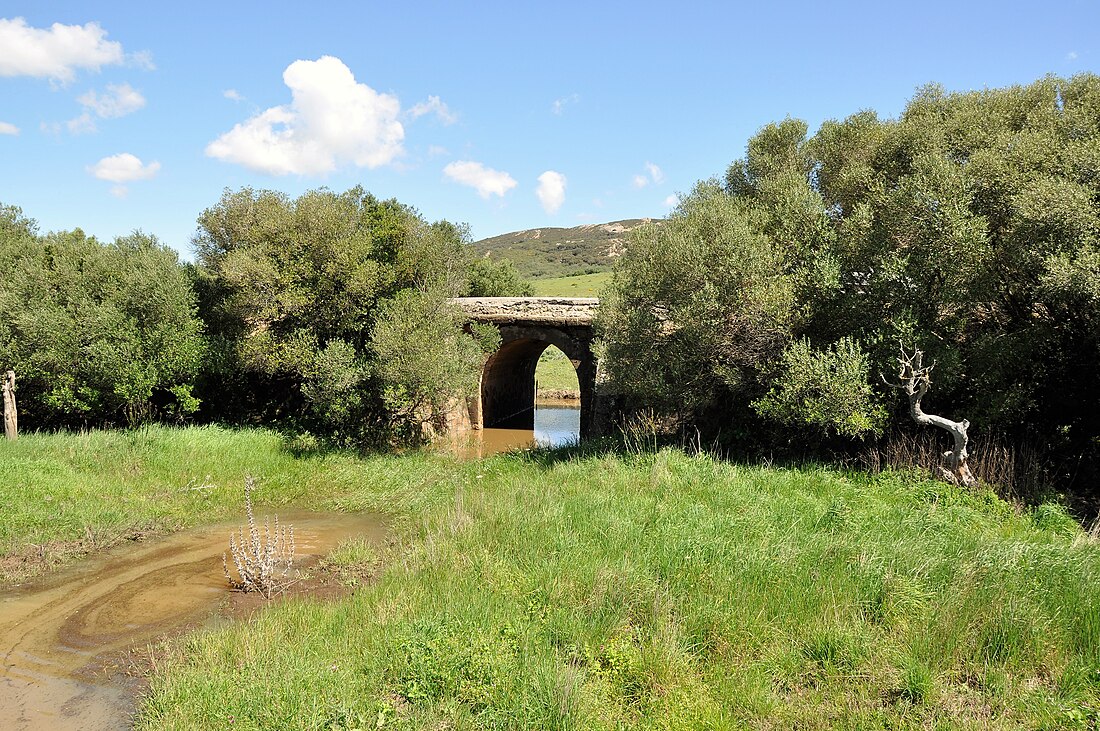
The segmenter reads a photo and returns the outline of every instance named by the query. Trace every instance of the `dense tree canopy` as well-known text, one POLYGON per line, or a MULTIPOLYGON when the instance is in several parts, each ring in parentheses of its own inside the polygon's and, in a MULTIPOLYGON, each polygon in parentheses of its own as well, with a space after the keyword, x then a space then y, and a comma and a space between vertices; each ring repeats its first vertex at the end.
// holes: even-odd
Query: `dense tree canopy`
POLYGON ((413 438, 420 423, 440 420, 448 401, 474 389, 482 351, 475 340, 462 334, 447 298, 468 292, 472 262, 465 231, 447 222, 427 223, 412 209, 393 200, 381 201, 357 187, 342 193, 318 189, 293 200, 277 192, 245 190, 226 192, 218 204, 202 213, 195 239, 198 285, 219 359, 206 386, 222 405, 237 404, 243 414, 258 406, 266 412, 255 416, 296 420, 319 433, 347 442, 413 438))
POLYGON ((883 120, 870 110, 824 124, 811 137, 804 122, 789 119, 763 128, 749 143, 746 157, 730 165, 723 184, 703 183, 674 212, 668 225, 639 231, 616 276, 603 321, 612 368, 626 392, 645 404, 686 404, 696 417, 718 409, 730 420, 751 410, 787 423, 797 414, 801 422, 836 431, 820 419, 825 398, 838 410, 857 404, 846 423, 872 428, 886 390, 868 396, 877 372, 888 373, 899 343, 920 345, 937 363, 934 398, 986 430, 1041 434, 1049 446, 1089 445, 1100 435, 1100 393, 1091 374, 1100 357, 1100 298, 1100 77, 1085 74, 1070 79, 1048 78, 1027 86, 953 94, 933 85, 920 90, 897 120, 883 120), (761 318, 759 304, 762 292, 790 292, 761 318), (729 356, 746 349, 755 355, 746 369, 729 356), (825 382, 843 386, 833 397, 821 391, 825 382), (753 326, 729 327, 730 317, 753 326))
POLYGON ((32 428, 110 423, 131 424, 171 414, 186 415, 198 407, 191 389, 205 350, 190 281, 173 251, 160 245, 154 238, 138 233, 105 245, 77 230, 41 236, 17 208, 0 207, 0 270, 7 273, 0 281, 0 369, 17 371, 23 425, 32 428))

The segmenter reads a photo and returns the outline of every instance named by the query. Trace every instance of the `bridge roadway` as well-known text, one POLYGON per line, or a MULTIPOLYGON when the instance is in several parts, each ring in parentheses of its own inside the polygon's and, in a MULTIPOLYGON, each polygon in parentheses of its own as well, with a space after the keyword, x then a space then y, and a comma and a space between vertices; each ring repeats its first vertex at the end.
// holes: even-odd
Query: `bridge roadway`
POLYGON ((599 302, 597 298, 533 297, 495 297, 491 298, 457 298, 452 300, 467 316, 471 322, 488 323, 497 327, 501 335, 501 344, 498 350, 487 357, 482 373, 480 393, 466 404, 466 412, 451 423, 465 424, 474 429, 499 427, 503 428, 532 429, 534 424, 535 369, 542 352, 551 345, 560 349, 571 361, 577 373, 581 397, 580 434, 582 439, 602 433, 602 411, 597 386, 597 360, 592 350, 593 322, 599 302))

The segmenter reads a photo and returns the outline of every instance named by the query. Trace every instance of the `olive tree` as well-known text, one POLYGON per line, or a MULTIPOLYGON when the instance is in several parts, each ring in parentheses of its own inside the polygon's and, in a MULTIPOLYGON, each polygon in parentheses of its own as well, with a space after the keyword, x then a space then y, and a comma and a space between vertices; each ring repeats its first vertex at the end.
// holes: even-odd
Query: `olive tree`
POLYGON ((198 261, 197 282, 219 355, 213 363, 206 387, 223 395, 218 403, 237 408, 236 418, 264 418, 299 424, 342 443, 359 444, 415 438, 421 424, 437 420, 448 397, 459 397, 472 389, 471 369, 480 356, 476 342, 462 334, 445 300, 469 290, 471 257, 464 228, 446 222, 428 223, 413 209, 394 200, 382 201, 357 187, 342 193, 316 189, 294 199, 277 192, 246 189, 225 193, 218 204, 202 213, 194 240, 198 261))
POLYGON ((151 237, 138 232, 105 245, 78 230, 39 236, 33 223, 11 207, 0 209, 0 269, 13 274, 0 280, 0 371, 13 370, 19 375, 20 405, 24 425, 35 428, 113 423, 135 424, 157 417, 188 415, 199 406, 192 389, 205 348, 191 283, 175 252, 151 237))

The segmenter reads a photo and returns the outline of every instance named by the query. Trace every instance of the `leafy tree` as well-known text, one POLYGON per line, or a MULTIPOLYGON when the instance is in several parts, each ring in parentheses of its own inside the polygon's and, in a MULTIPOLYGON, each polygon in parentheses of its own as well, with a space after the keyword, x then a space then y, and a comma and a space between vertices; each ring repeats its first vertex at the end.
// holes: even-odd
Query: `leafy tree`
POLYGON ((781 352, 794 318, 794 282, 783 254, 760 231, 752 211, 724 192, 716 181, 701 182, 662 225, 643 226, 633 232, 629 254, 621 259, 600 309, 598 326, 605 342, 610 376, 635 402, 685 416, 697 415, 757 391, 760 365, 781 352))
POLYGON ((1100 76, 1085 74, 1068 79, 1049 77, 1029 85, 954 94, 934 85, 920 89, 897 120, 882 119, 870 110, 824 124, 810 137, 805 123, 790 119, 765 127, 749 141, 746 157, 730 165, 720 192, 707 182, 674 214, 669 235, 656 242, 654 231, 641 231, 616 272, 607 326, 611 371, 641 403, 717 408, 728 400, 730 379, 717 378, 719 354, 745 348, 759 355, 757 365, 734 369, 742 380, 751 373, 761 389, 755 402, 766 417, 839 430, 852 396, 867 392, 852 381, 822 402, 805 391, 825 395, 822 367, 835 359, 836 373, 890 372, 899 343, 921 346, 937 364, 937 400, 968 416, 977 430, 1043 435, 1048 447, 1078 454, 1100 443, 1100 403, 1091 370, 1100 357, 1100 303, 1095 288, 1100 262, 1100 76), (771 321, 775 347, 757 348, 759 328, 721 333, 719 311, 734 315, 768 288, 788 294, 771 321), (681 235, 692 208, 730 211, 717 230, 698 225, 692 238, 681 235), (732 235, 768 256, 734 264, 726 260, 745 253, 719 244, 732 235), (715 302, 715 312, 683 302, 715 302), (858 341, 866 359, 843 344, 858 341))
POLYGON ((14 274, 0 281, 0 367, 19 373, 21 413, 25 422, 35 428, 124 422, 130 425, 168 414, 181 416, 194 412, 199 405, 191 389, 205 349, 190 283, 174 252, 141 232, 104 245, 79 230, 39 236, 32 221, 25 219, 17 208, 0 208, 0 268, 14 274))
POLYGON ((833 434, 855 437, 881 433, 887 414, 875 394, 869 379, 869 360, 856 341, 846 337, 822 350, 815 350, 805 337, 791 341, 783 352, 778 372, 767 394, 753 403, 754 409, 763 416, 791 425, 813 425, 826 436, 833 434))
POLYGON ((471 260, 470 269, 470 283, 467 293, 469 297, 532 296, 534 292, 532 285, 522 279, 511 260, 502 258, 498 263, 487 257, 476 257, 471 260))
POLYGON ((422 423, 437 420, 448 400, 470 391, 477 343, 460 333, 446 299, 469 290, 470 254, 465 229, 446 222, 428 223, 411 208, 393 200, 381 201, 358 187, 341 193, 313 190, 293 200, 278 192, 245 190, 225 193, 218 204, 202 213, 194 241, 198 259, 197 278, 206 316, 220 352, 206 385, 211 392, 223 394, 218 403, 232 405, 236 417, 290 420, 347 444, 414 438, 422 423))

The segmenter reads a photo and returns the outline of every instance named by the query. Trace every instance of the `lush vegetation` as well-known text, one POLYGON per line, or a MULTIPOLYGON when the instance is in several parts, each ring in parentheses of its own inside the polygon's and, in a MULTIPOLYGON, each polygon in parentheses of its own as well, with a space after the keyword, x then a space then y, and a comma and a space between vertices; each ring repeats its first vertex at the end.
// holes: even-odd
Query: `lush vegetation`
POLYGON ((100 425, 128 425, 189 418, 226 423, 265 423, 314 434, 333 443, 366 447, 420 441, 428 427, 439 424, 447 404, 475 389, 483 353, 495 346, 495 331, 474 328, 473 338, 466 335, 448 297, 526 294, 530 291, 510 263, 475 257, 464 228, 445 222, 428 223, 407 205, 379 200, 358 188, 343 192, 311 191, 294 200, 272 191, 227 191, 218 203, 201 214, 195 239, 196 265, 181 265, 175 253, 140 232, 105 245, 79 231, 41 234, 17 207, 0 207, 0 265, 12 275, 0 282, 0 370, 15 370, 23 430, 100 425))
POLYGON ((971 420, 977 430, 1036 442, 1057 460, 1096 464, 1100 439, 1100 395, 1087 364, 1100 360, 1100 298, 1096 291, 1100 262, 1100 77, 1086 74, 1069 79, 1047 78, 1027 86, 953 94, 933 85, 919 91, 896 121, 865 111, 841 121, 827 121, 811 136, 805 123, 790 119, 766 126, 749 141, 746 157, 731 164, 724 179, 701 182, 663 226, 637 229, 600 310, 612 379, 636 401, 740 440, 775 447, 778 426, 800 446, 839 434, 875 434, 907 420, 903 404, 877 378, 894 372, 899 345, 920 347, 936 362, 932 408, 971 420), (728 414, 745 415, 732 424, 728 414))
POLYGON ((378 726, 405 728, 722 728, 737 727, 866 728, 1089 728, 1100 720, 1100 545, 1054 504, 1023 512, 985 491, 966 491, 907 474, 741 467, 675 451, 524 453, 468 463, 426 454, 364 458, 332 454, 293 456, 286 440, 270 432, 151 428, 134 431, 61 436, 34 435, 0 446, 0 465, 19 517, 4 512, 5 550, 173 522, 183 524, 239 511, 241 475, 258 474, 260 502, 387 512, 395 532, 387 547, 352 543, 339 550, 331 562, 377 576, 341 603, 291 601, 223 631, 184 638, 160 654, 138 728, 361 728, 378 726))
POLYGON ((218 417, 237 406, 236 419, 251 416, 255 405, 282 422, 296 423, 347 445, 417 440, 422 424, 441 421, 447 403, 476 389, 483 351, 496 345, 488 333, 481 343, 461 332, 459 316, 447 299, 469 291, 471 261, 463 230, 447 222, 427 223, 415 211, 394 201, 381 201, 357 188, 338 194, 325 190, 307 193, 296 200, 268 191, 227 192, 216 206, 202 213, 196 238, 197 277, 211 341, 217 349, 218 371, 211 371, 207 392, 218 417))
POLYGON ((0 306, 0 370, 16 370, 23 422, 33 428, 79 427, 89 423, 135 424, 153 418, 183 417, 194 412, 198 404, 191 389, 206 352, 191 284, 174 251, 157 243, 156 239, 138 232, 105 245, 79 231, 41 235, 18 208, 0 206, 0 306))

